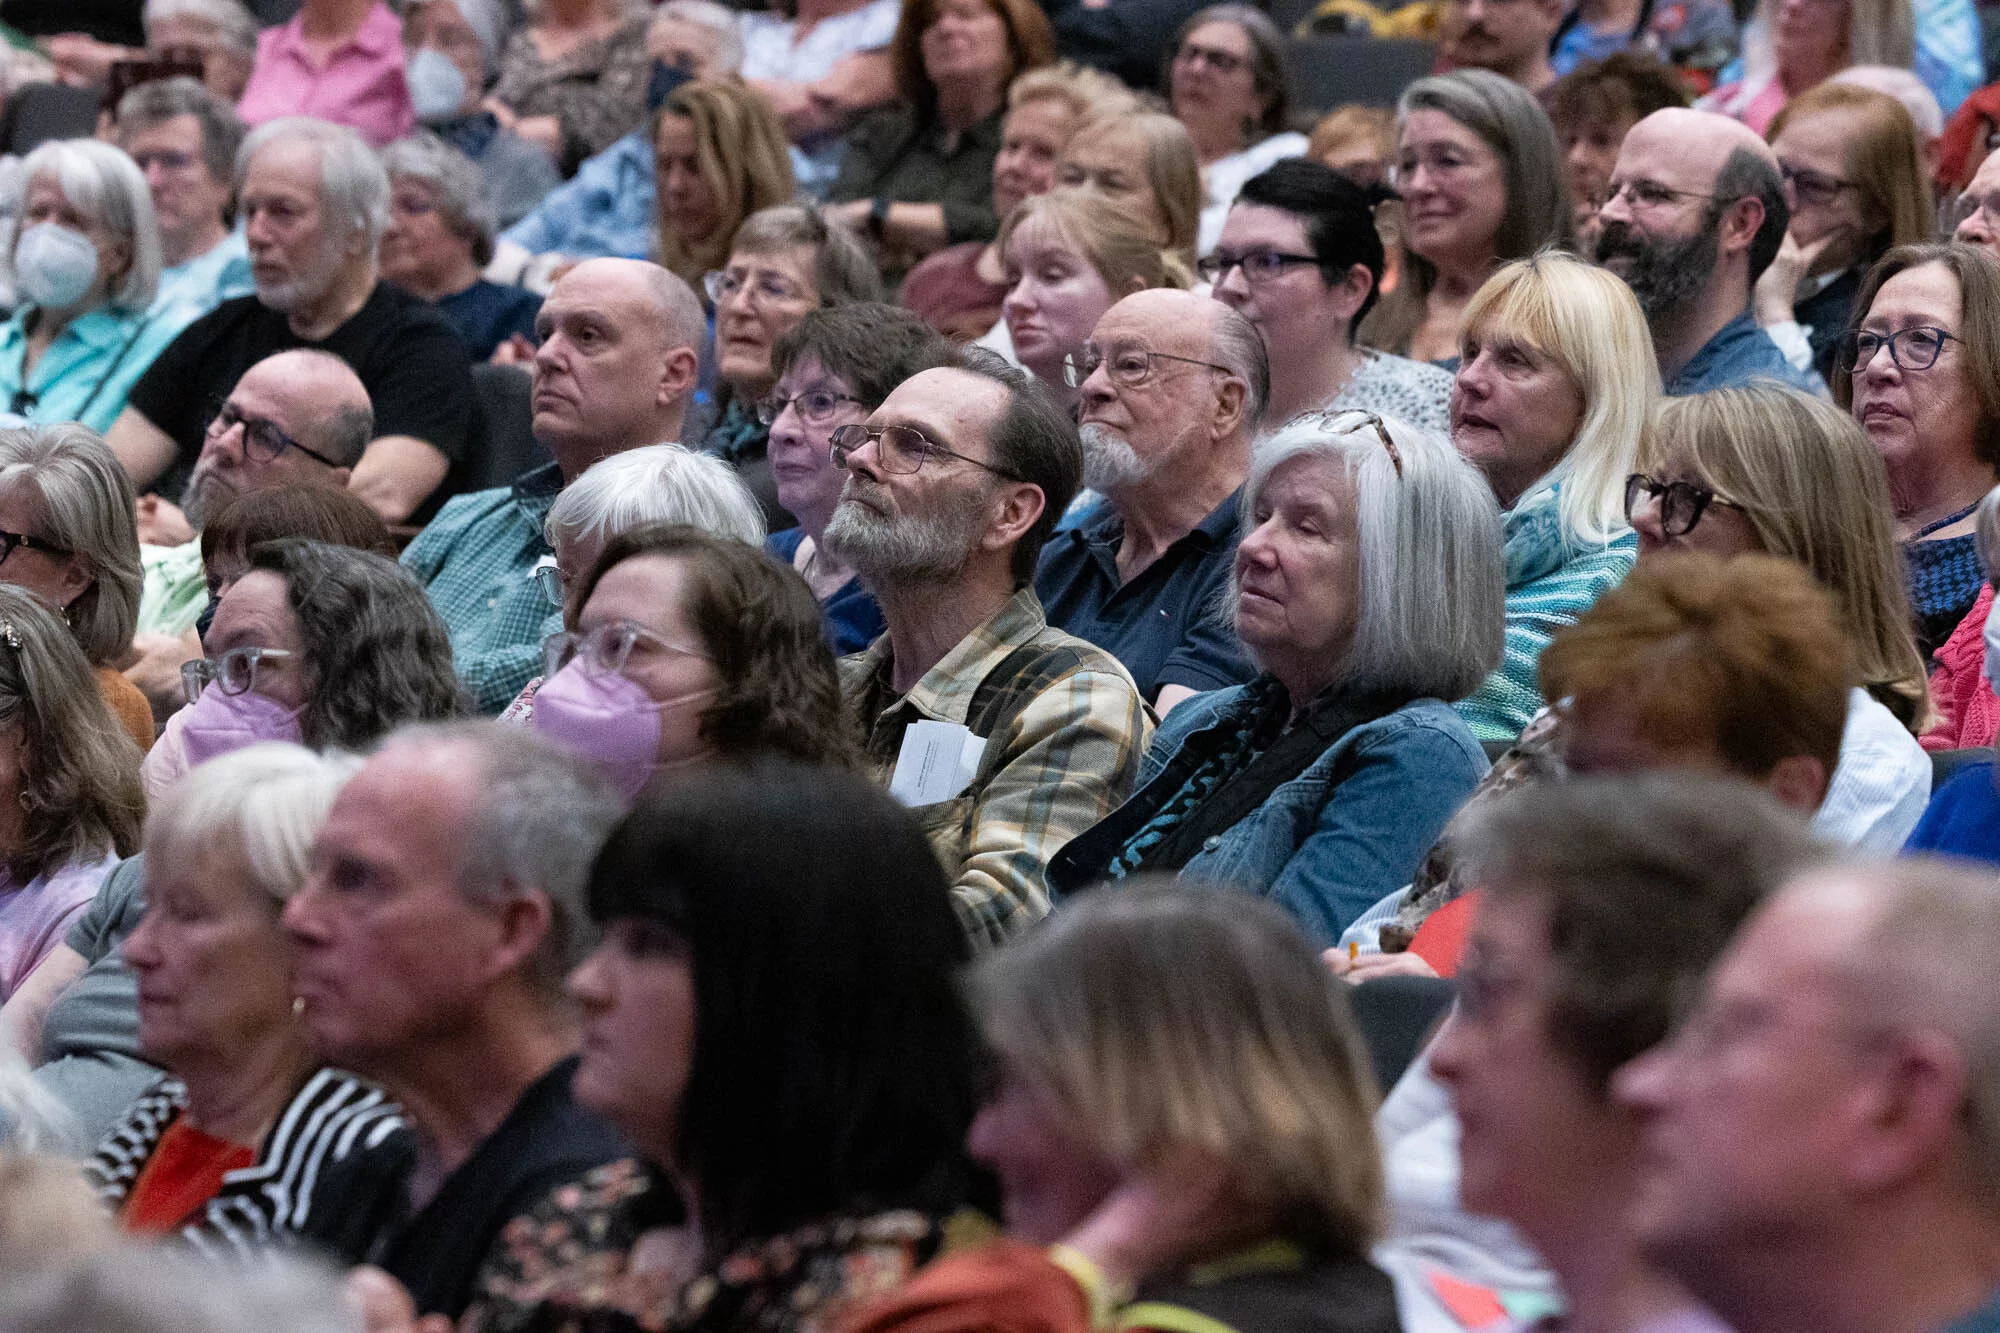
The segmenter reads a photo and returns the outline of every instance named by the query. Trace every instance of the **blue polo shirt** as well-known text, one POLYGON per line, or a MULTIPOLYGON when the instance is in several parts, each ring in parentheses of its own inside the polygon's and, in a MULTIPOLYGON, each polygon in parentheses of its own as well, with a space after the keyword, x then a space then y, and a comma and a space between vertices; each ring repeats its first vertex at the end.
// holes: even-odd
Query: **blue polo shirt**
POLYGON ((1123 536, 1122 518, 1107 500, 1084 523, 1055 535, 1041 553, 1035 585, 1050 624, 1105 649, 1122 662, 1150 701, 1164 684, 1209 691, 1246 683, 1256 676, 1220 607, 1238 545, 1239 489, 1127 583, 1122 583, 1115 559, 1123 536))
POLYGON ((1775 341, 1755 322, 1748 309, 1712 336, 1665 386, 1666 396, 1686 396, 1728 387, 1736 387, 1757 379, 1769 379, 1825 399, 1827 387, 1815 371, 1794 368, 1775 341))

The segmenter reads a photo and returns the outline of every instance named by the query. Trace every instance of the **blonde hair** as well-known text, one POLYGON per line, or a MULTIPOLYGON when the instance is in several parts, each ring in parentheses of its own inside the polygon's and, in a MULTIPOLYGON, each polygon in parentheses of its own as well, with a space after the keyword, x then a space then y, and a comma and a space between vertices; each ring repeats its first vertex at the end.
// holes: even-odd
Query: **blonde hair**
POLYGON ((1923 660, 1915 641, 1900 552, 1895 540, 1886 473, 1878 450, 1849 415, 1810 395, 1774 384, 1754 384, 1660 402, 1645 433, 1638 460, 1641 471, 1678 463, 1744 513, 1765 552, 1798 561, 1835 599, 1850 640, 1858 680, 1915 731, 1929 724, 1930 696, 1923 660))
POLYGON ((1792 99, 1772 120, 1766 138, 1773 146, 1789 124, 1819 114, 1846 111, 1858 112, 1859 127, 1843 137, 1842 171, 1859 188, 1864 200, 1881 223, 1881 230, 1869 239, 1867 261, 1894 246, 1924 243, 1934 238, 1935 220, 1930 181, 1918 154, 1917 129, 1906 107, 1894 97, 1864 87, 1827 81, 1792 99))
POLYGON ((1084 257, 1099 274, 1115 301, 1137 290, 1160 288, 1186 289, 1192 285, 1192 273, 1177 254, 1161 248, 1155 233, 1097 190, 1074 187, 1063 187, 1023 200, 1002 223, 996 243, 1004 262, 1013 237, 1025 227, 1046 228, 1084 257))
POLYGON ((1336 146, 1359 140, 1368 143, 1384 163, 1394 156, 1397 144, 1396 114, 1389 108, 1350 103, 1334 109, 1317 122, 1310 132, 1306 155, 1316 161, 1323 161, 1328 152, 1336 146))
POLYGON ((1065 104, 1071 117, 1078 121, 1131 114, 1141 108, 1140 98, 1118 79, 1099 70, 1066 60, 1053 65, 1031 69, 1016 77, 1008 89, 1007 106, 1010 111, 1036 101, 1059 101, 1065 104))
POLYGON ((1099 1156, 1123 1171, 1138 1171, 1192 1148, 1227 1166, 1246 1202, 1270 1209, 1276 1232, 1323 1254, 1364 1254, 1378 1227, 1384 1182, 1371 1119, 1376 1098, 1371 1071, 1341 988, 1291 920, 1267 901, 1232 891, 1138 883, 1091 892, 1009 947, 986 956, 971 976, 971 997, 985 1035, 1012 1072, 1044 1095, 1099 1156))
POLYGON ((1136 136, 1141 148, 1143 170, 1158 210, 1157 220, 1165 232, 1155 239, 1187 265, 1191 286, 1201 208, 1204 197, 1199 160, 1187 127, 1172 115, 1150 111, 1121 111, 1093 117, 1072 132, 1070 148, 1092 135, 1121 134, 1136 136))
POLYGON ((1626 528, 1623 488, 1634 467, 1649 411, 1662 389, 1648 324, 1629 286, 1609 273, 1566 253, 1546 252, 1502 266, 1470 299, 1460 326, 1461 342, 1504 334, 1561 363, 1583 396, 1583 416, 1573 443, 1554 467, 1521 497, 1559 486, 1557 506, 1563 533, 1571 541, 1602 544, 1626 528))
POLYGON ((683 237, 666 223, 663 195, 656 197, 655 216, 660 264, 691 284, 726 262, 735 231, 746 218, 763 209, 791 202, 797 192, 784 129, 764 96, 733 78, 686 83, 673 91, 652 118, 650 140, 656 146, 662 121, 669 115, 692 121, 698 169, 716 201, 721 217, 711 234, 697 241, 683 237))

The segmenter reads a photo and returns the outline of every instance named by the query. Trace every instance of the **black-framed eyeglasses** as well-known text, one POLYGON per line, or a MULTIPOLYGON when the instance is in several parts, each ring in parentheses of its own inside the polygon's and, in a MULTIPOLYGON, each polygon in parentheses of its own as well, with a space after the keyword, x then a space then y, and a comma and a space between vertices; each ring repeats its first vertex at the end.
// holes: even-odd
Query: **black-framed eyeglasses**
POLYGON ((1743 506, 1720 495, 1710 487, 1683 480, 1664 483, 1641 472, 1628 477, 1625 496, 1625 512, 1629 524, 1648 502, 1657 500, 1660 526, 1663 536, 1676 537, 1685 535, 1696 527, 1712 504, 1744 512, 1743 506))
POLYGON ((577 658, 584 657, 587 666, 621 676, 636 651, 710 659, 705 651, 675 643, 631 620, 617 620, 580 632, 559 632, 543 640, 544 677, 552 677, 577 658))
POLYGON ((929 457, 936 456, 957 459, 1016 482, 1025 482, 1025 478, 1007 469, 970 457, 932 440, 915 428, 903 426, 871 427, 860 423, 838 427, 830 437, 830 458, 835 467, 847 469, 851 454, 868 444, 875 443, 878 464, 885 473, 909 476, 918 472, 929 457))
POLYGON ((58 546, 45 539, 24 534, 0 530, 0 564, 4 564, 17 548, 41 551, 53 558, 66 558, 73 553, 69 550, 58 546))
POLYGON ((289 447, 329 467, 338 468, 344 465, 305 445, 289 435, 272 420, 247 416, 231 402, 224 401, 213 410, 206 432, 208 439, 216 439, 238 425, 243 426, 245 455, 262 462, 275 461, 289 447))
POLYGON ((1830 204, 1844 191, 1861 189, 1859 183, 1802 168, 1797 168, 1781 162, 1780 173, 1783 184, 1790 189, 1798 202, 1812 206, 1824 206, 1830 204))
POLYGON ((208 684, 213 683, 226 695, 240 695, 254 687, 258 664, 265 659, 285 658, 292 655, 289 651, 257 646, 246 646, 230 650, 218 658, 203 658, 182 663, 181 670, 184 696, 189 704, 193 704, 208 684))
POLYGON ((1145 385, 1153 374, 1153 362, 1163 360, 1201 367, 1224 374, 1237 374, 1228 367, 1193 358, 1149 350, 1137 345, 1115 346, 1107 352, 1087 343, 1081 353, 1066 353, 1063 364, 1065 384, 1071 388, 1080 388, 1100 366, 1105 367, 1107 376, 1114 385, 1124 388, 1136 388, 1145 385))
POLYGON ((767 426, 774 424, 787 406, 793 407, 802 421, 809 425, 822 425, 831 420, 841 403, 850 403, 866 407, 863 401, 853 396, 826 389, 815 389, 787 398, 773 394, 762 399, 756 405, 756 416, 760 423, 767 426))
POLYGON ((1948 342, 1959 341, 1956 335, 1936 326, 1912 326, 1887 335, 1860 329, 1851 329, 1843 334, 1837 346, 1837 365, 1856 375, 1873 362, 1877 352, 1887 345, 1892 362, 1905 371, 1926 371, 1935 364, 1948 342))
POLYGON ((1220 285, 1232 268, 1241 267, 1246 281, 1257 283, 1269 281, 1292 267, 1302 265, 1319 265, 1317 256, 1259 249, 1236 255, 1219 251, 1200 258, 1195 265, 1198 276, 1212 285, 1220 285))

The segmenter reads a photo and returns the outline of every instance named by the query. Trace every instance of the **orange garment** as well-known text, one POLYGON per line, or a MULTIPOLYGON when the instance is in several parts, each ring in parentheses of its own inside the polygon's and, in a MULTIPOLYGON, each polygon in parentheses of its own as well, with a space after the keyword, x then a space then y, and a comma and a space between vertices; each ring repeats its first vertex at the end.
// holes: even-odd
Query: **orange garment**
POLYGON ((176 1229, 219 1192, 225 1174, 255 1164, 256 1150, 205 1133, 188 1125, 185 1119, 177 1119, 164 1132, 119 1212, 119 1223, 127 1232, 166 1233, 176 1229))
POLYGON ((94 670, 100 694, 115 720, 130 734, 143 753, 151 748, 155 737, 155 727, 151 707, 142 691, 115 668, 104 666, 94 670))
POLYGON ((853 1311, 839 1326, 840 1333, 1089 1333, 1093 1326, 1091 1303, 1078 1279, 1052 1259, 1046 1248, 1003 1238, 975 1248, 939 1257, 891 1294, 853 1311))

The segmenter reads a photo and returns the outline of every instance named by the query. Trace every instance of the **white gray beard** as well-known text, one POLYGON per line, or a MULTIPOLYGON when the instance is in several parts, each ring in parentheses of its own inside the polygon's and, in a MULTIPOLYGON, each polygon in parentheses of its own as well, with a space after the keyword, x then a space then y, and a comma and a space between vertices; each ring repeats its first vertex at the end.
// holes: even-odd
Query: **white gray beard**
POLYGON ((974 490, 963 501, 929 515, 884 517, 858 503, 844 500, 838 504, 824 531, 821 545, 829 554, 849 567, 871 589, 953 581, 963 572, 978 529, 985 522, 984 497, 974 490))
POLYGON ((1104 493, 1137 485, 1152 476, 1153 468, 1149 462, 1139 457, 1126 440, 1102 426, 1093 423, 1081 426, 1080 433, 1083 450, 1083 482, 1086 487, 1104 493))

